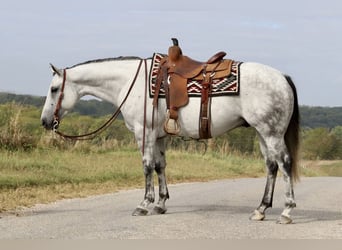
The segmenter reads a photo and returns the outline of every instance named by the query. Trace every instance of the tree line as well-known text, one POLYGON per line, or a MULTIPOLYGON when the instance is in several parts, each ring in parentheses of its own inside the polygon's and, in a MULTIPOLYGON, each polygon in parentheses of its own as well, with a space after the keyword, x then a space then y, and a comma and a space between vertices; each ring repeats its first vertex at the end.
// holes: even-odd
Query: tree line
MULTIPOLYGON (((302 128, 317 128, 321 127, 331 129, 337 126, 342 126, 342 106, 338 107, 326 107, 304 106, 300 106, 301 124, 302 128)), ((85 115, 89 116, 98 117, 114 113, 115 108, 113 105, 107 102, 96 100, 98 99, 91 99, 87 100, 80 100, 76 105, 72 111, 81 115, 85 115)), ((38 108, 42 108, 45 101, 45 97, 34 96, 26 95, 20 95, 5 93, 0 92, 0 104, 3 104, 13 102, 17 103, 17 104, 30 105, 34 106, 38 108)))

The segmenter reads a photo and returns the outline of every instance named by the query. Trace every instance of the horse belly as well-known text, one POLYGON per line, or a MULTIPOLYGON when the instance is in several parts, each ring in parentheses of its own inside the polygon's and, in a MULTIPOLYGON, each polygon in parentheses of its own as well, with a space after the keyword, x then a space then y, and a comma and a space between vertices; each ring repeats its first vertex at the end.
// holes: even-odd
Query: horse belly
MULTIPOLYGON (((240 100, 238 96, 222 96, 220 97, 213 97, 211 104, 211 133, 212 137, 218 136, 232 129, 242 125, 244 121, 241 117, 241 113, 240 100)), ((190 98, 188 105, 182 108, 179 112, 179 119, 178 119, 181 129, 180 136, 184 136, 194 138, 199 138, 199 130, 200 108, 200 98, 190 98)))

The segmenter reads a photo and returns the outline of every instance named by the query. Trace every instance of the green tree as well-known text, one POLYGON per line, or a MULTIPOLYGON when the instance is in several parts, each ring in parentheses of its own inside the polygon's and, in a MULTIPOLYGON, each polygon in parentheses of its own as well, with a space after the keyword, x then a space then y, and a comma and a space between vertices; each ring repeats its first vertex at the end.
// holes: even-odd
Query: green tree
POLYGON ((342 159, 342 126, 338 126, 334 128, 331 132, 337 139, 338 143, 337 141, 336 158, 337 159, 342 159))
POLYGON ((339 148, 341 144, 340 144, 338 139, 334 133, 329 132, 329 130, 325 128, 318 128, 304 131, 302 146, 303 152, 303 157, 306 159, 337 159, 338 155, 339 148))

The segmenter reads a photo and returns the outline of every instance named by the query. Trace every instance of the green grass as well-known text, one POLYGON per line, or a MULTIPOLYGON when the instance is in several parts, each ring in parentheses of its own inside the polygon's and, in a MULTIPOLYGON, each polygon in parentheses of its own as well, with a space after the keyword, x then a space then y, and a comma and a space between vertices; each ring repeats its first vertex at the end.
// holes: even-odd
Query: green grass
POLYGON ((127 159, 132 153, 115 152, 106 154, 73 152, 67 151, 60 151, 54 150, 48 151, 36 150, 32 152, 7 152, 3 153, 0 162, 1 169, 0 184, 0 188, 14 188, 36 186, 41 186, 71 183, 69 184, 89 183, 102 182, 110 180, 120 182, 126 179, 135 181, 139 169, 138 165, 142 160, 133 160, 139 156, 132 156, 130 162, 136 164, 137 168, 129 168, 127 159))
MULTIPOLYGON (((26 151, 1 151, 0 166, 0 197, 1 203, 0 212, 22 206, 29 206, 36 203, 44 203, 67 197, 81 197, 94 194, 112 192, 123 189, 144 188, 144 178, 140 153, 134 149, 128 148, 116 151, 108 152, 75 151, 63 151, 54 149, 26 151)), ((167 151, 167 178, 169 183, 200 181, 245 176, 254 177, 263 175, 263 164, 261 160, 246 157, 214 155, 210 153, 203 155, 199 154, 174 151, 167 151)))
POLYGON ((321 161, 317 160, 318 161, 303 161, 300 163, 301 171, 304 176, 314 177, 321 176, 331 176, 342 177, 342 160, 334 160, 330 161, 324 160, 321 161))
MULTIPOLYGON (((28 151, 0 151, 0 212, 11 210, 23 206, 30 206, 34 204, 51 202, 59 199, 85 196, 113 192, 124 189, 139 188, 144 188, 144 178, 140 154, 137 150, 130 148, 125 148, 115 151, 93 151, 88 148, 84 151, 80 150, 59 150, 50 148, 45 150, 39 149, 28 151)), ((216 179, 250 177, 265 177, 264 164, 263 159, 236 154, 225 155, 212 152, 207 152, 206 154, 192 153, 171 150, 167 152, 167 177, 168 183, 215 180, 216 179)), ((302 173, 306 176, 341 176, 342 161, 320 161, 309 161, 300 163, 302 173)))
MULTIPOLYGON (((36 151, 26 152, 17 151, 11 152, 2 152, 2 156, 0 160, 1 173, 0 180, 0 187, 3 189, 13 189, 21 187, 40 186, 63 184, 93 183, 111 181, 118 183, 135 183, 135 185, 143 181, 143 174, 141 163, 141 157, 139 152, 135 150, 126 150, 103 153, 88 153, 52 150, 34 150, 36 151)), ((198 154, 191 154, 183 152, 171 151, 167 156, 168 166, 167 170, 170 181, 181 181, 202 180, 226 178, 240 176, 260 176, 263 171, 263 165, 262 161, 251 158, 240 157, 232 155, 228 156, 215 157, 211 154, 202 155, 198 154)))

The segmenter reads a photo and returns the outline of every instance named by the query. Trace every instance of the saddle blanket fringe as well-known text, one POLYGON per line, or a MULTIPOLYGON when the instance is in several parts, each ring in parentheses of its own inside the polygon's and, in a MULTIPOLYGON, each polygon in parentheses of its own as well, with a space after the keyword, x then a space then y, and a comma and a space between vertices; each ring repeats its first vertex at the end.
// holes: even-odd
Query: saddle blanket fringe
MULTIPOLYGON (((240 78, 239 69, 242 62, 233 61, 232 65, 231 74, 223 78, 219 79, 214 79, 212 84, 211 95, 212 97, 216 96, 233 95, 238 95, 239 93, 240 78)), ((149 76, 149 93, 151 98, 154 97, 156 81, 160 62, 162 58, 166 56, 166 55, 158 53, 154 53, 152 59, 151 68, 149 76)), ((195 80, 190 79, 187 83, 187 88, 189 97, 201 97, 202 86, 200 82, 195 80)), ((161 88, 159 93, 159 97, 165 98, 165 93, 163 88, 161 88)))

